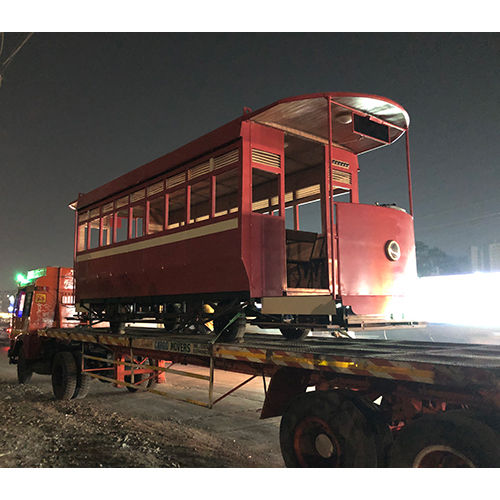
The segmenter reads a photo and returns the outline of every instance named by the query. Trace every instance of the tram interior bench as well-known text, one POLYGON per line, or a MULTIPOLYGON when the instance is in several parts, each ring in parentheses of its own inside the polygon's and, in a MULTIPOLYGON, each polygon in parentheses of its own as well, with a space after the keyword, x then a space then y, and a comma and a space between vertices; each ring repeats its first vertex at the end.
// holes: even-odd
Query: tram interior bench
POLYGON ((287 272, 288 286, 291 288, 328 288, 324 278, 325 274, 322 270, 323 266, 326 265, 326 254, 325 237, 313 232, 290 230, 286 229, 286 236, 287 262, 287 272))

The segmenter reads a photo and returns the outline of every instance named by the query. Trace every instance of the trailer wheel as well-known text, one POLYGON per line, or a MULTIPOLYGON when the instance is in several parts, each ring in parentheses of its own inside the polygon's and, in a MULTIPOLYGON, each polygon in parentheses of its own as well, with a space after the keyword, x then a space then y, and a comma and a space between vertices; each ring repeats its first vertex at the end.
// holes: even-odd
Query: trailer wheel
POLYGON ((75 360, 72 354, 67 351, 66 351, 55 354, 52 365, 52 384, 54 396, 58 400, 70 400, 74 395, 77 384, 77 368, 75 360))
POLYGON ((389 454, 393 443, 393 437, 388 423, 375 403, 363 397, 357 397, 350 394, 353 402, 363 414, 367 420, 368 426, 372 432, 374 437, 377 451, 377 467, 387 467, 389 458, 389 454))
POLYGON ((17 368, 17 376, 19 384, 25 384, 29 383, 32 377, 33 372, 28 361, 26 359, 23 352, 22 345, 18 355, 17 368))
POLYGON ((451 411, 443 414, 426 416, 420 418, 412 422, 401 430, 396 438, 392 451, 389 466, 394 467, 412 467, 416 468, 443 467, 500 467, 500 440, 498 434, 481 421, 472 418, 463 411, 451 411))
POLYGON ((288 340, 301 340, 308 336, 309 332, 310 334, 310 329, 293 327, 281 327, 280 330, 281 334, 288 340))
POLYGON ((280 443, 283 458, 287 467, 377 467, 377 451, 374 436, 368 427, 366 419, 358 408, 353 404, 352 400, 334 391, 315 391, 299 395, 292 400, 281 421, 280 430, 280 443))
POLYGON ((75 360, 77 367, 77 381, 75 391, 73 395, 72 399, 82 399, 86 397, 89 391, 92 378, 86 374, 81 371, 81 353, 75 353, 75 360))

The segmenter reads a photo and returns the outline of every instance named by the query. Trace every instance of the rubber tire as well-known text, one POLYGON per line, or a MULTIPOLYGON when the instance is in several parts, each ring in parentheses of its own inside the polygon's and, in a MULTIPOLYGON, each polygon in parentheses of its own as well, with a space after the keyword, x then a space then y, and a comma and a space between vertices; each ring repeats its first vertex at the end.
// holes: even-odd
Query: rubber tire
POLYGON ((281 327, 280 330, 281 334, 288 340, 302 340, 307 337, 310 332, 310 329, 302 328, 298 328, 290 326, 291 327, 281 327))
POLYGON ((377 467, 387 467, 390 453, 393 443, 393 437, 388 422, 383 416, 379 406, 366 398, 353 396, 353 393, 343 393, 351 397, 353 402, 363 414, 367 421, 368 425, 374 436, 377 452, 377 467))
MULTIPOLYGON (((457 410, 435 415, 429 415, 421 417, 404 427, 397 435, 392 450, 389 463, 389 467, 418 467, 418 454, 430 446, 445 446, 451 448, 464 456, 475 467, 500 467, 500 435, 484 423, 471 417, 466 411, 457 410)), ((458 467, 452 464, 447 467, 458 467)))
MULTIPOLYGON (((282 418, 280 426, 280 443, 283 459, 287 467, 377 467, 377 450, 374 436, 367 423, 366 419, 350 398, 344 397, 340 391, 315 391, 305 393, 295 397, 290 403, 282 418), (318 453, 300 457, 297 455, 295 446, 299 444, 302 434, 302 428, 312 421, 319 421, 325 424, 330 434, 338 444, 340 451, 333 459, 323 458, 318 453)), ((312 449, 311 442, 306 448, 312 449)))
MULTIPOLYGON (((244 315, 239 317, 227 328, 222 332, 219 338, 222 341, 227 342, 231 342, 242 339, 245 333, 246 329, 246 319, 244 315)), ((215 333, 219 331, 227 325, 233 316, 228 315, 218 318, 214 320, 214 327, 215 333)))
POLYGON ((75 359, 71 353, 66 351, 55 354, 52 364, 52 386, 55 399, 60 400, 70 400, 74 395, 77 384, 77 367, 75 359))
POLYGON ((22 345, 18 355, 17 368, 17 376, 19 384, 28 384, 32 377, 33 372, 29 366, 29 363, 27 362, 23 352, 22 345))
POLYGON ((77 382, 75 390, 72 399, 81 399, 85 398, 88 394, 90 388, 90 384, 93 378, 81 372, 81 353, 75 353, 75 361, 77 368, 77 382))

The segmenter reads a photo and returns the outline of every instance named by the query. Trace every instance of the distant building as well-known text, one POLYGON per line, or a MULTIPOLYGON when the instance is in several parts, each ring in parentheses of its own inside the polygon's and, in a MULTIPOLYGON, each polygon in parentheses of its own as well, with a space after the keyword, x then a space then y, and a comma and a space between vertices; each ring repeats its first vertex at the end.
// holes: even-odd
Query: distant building
POLYGON ((8 310, 11 303, 11 301, 10 297, 15 295, 16 291, 0 291, 0 313, 5 313, 9 312, 8 310))
POLYGON ((487 272, 500 271, 500 243, 496 242, 477 246, 470 246, 470 259, 472 272, 487 272))
POLYGON ((500 243, 493 243, 489 245, 489 257, 490 271, 500 271, 500 243))

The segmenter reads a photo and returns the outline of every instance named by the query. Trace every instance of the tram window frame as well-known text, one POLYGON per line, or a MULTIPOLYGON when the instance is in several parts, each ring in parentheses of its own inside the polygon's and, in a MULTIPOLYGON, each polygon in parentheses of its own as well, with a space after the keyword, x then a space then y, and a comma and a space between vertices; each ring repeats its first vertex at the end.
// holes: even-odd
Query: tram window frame
MULTIPOLYGON (((113 232, 113 243, 121 243, 126 241, 130 239, 130 205, 125 205, 114 209, 113 232), (122 234, 123 228, 118 226, 118 219, 125 219, 125 217, 120 215, 121 212, 125 212, 127 214, 126 219, 127 220, 125 234, 124 238, 122 234), (118 230, 120 230, 120 238, 119 235, 118 230)), ((120 226, 122 225, 123 221, 120 221, 120 226)))
POLYGON ((147 214, 147 209, 145 200, 141 200, 141 201, 130 205, 129 208, 129 239, 135 239, 140 238, 146 235, 146 228, 147 224, 146 220, 147 214), (134 217, 135 209, 142 209, 142 218, 141 234, 138 234, 138 221, 141 217, 134 217))
POLYGON ((89 220, 88 223, 87 236, 88 240, 87 249, 93 249, 97 248, 101 246, 101 217, 97 216, 89 220), (97 227, 93 226, 97 221, 97 227))
POLYGON ((241 197, 241 170, 236 166, 219 172, 218 171, 214 172, 214 179, 215 185, 213 194, 214 198, 214 218, 235 214, 236 214, 240 211, 241 197), (220 187, 223 182, 230 180, 236 180, 236 190, 228 193, 220 193, 220 187), (228 207, 224 202, 226 198, 234 194, 236 198, 236 206, 229 206, 234 204, 232 203, 227 203, 228 207))
POLYGON ((167 226, 168 206, 168 197, 163 191, 161 194, 155 195, 147 199, 147 234, 148 236, 156 234, 165 230, 167 226), (162 208, 162 223, 159 229, 156 229, 157 224, 155 222, 154 227, 151 223, 151 205, 158 203, 162 208), (151 228, 155 227, 154 230, 151 228))
POLYGON ((101 215, 100 222, 100 247, 108 246, 113 244, 113 239, 114 217, 114 213, 111 211, 101 215), (105 230, 106 232, 106 242, 105 239, 105 230), (108 223, 107 219, 109 220, 109 225, 108 223))
POLYGON ((273 171, 266 169, 256 167, 252 167, 252 174, 251 197, 251 209, 252 213, 258 213, 263 215, 276 216, 281 216, 280 209, 280 200, 281 192, 280 194, 281 172, 279 171, 273 171), (271 196, 265 196, 264 198, 255 200, 255 197, 259 198, 261 195, 257 194, 257 190, 258 186, 262 186, 263 183, 257 184, 254 183, 255 176, 267 177, 271 178, 271 176, 275 177, 275 189, 271 196), (265 200, 267 203, 263 203, 265 200))
POLYGON ((167 209, 167 217, 166 225, 167 229, 175 229, 184 227, 186 225, 187 201, 188 195, 187 197, 188 186, 184 185, 183 186, 177 187, 167 191, 168 202, 167 209), (172 202, 180 193, 179 199, 183 196, 183 201, 180 207, 174 213, 180 212, 183 216, 177 221, 172 223, 171 220, 172 215, 174 212, 172 209, 172 202))
POLYGON ((87 250, 88 238, 88 221, 78 223, 77 228, 77 252, 82 252, 86 250, 87 250), (83 228, 83 231, 80 230, 83 228))
POLYGON ((212 184, 211 175, 203 178, 198 179, 194 182, 190 183, 188 187, 189 199, 189 219, 188 224, 192 224, 205 221, 211 219, 212 215, 212 184), (207 206, 205 209, 203 209, 202 215, 193 215, 193 209, 196 205, 193 205, 193 190, 197 197, 201 190, 208 192, 208 199, 206 200, 207 206))

